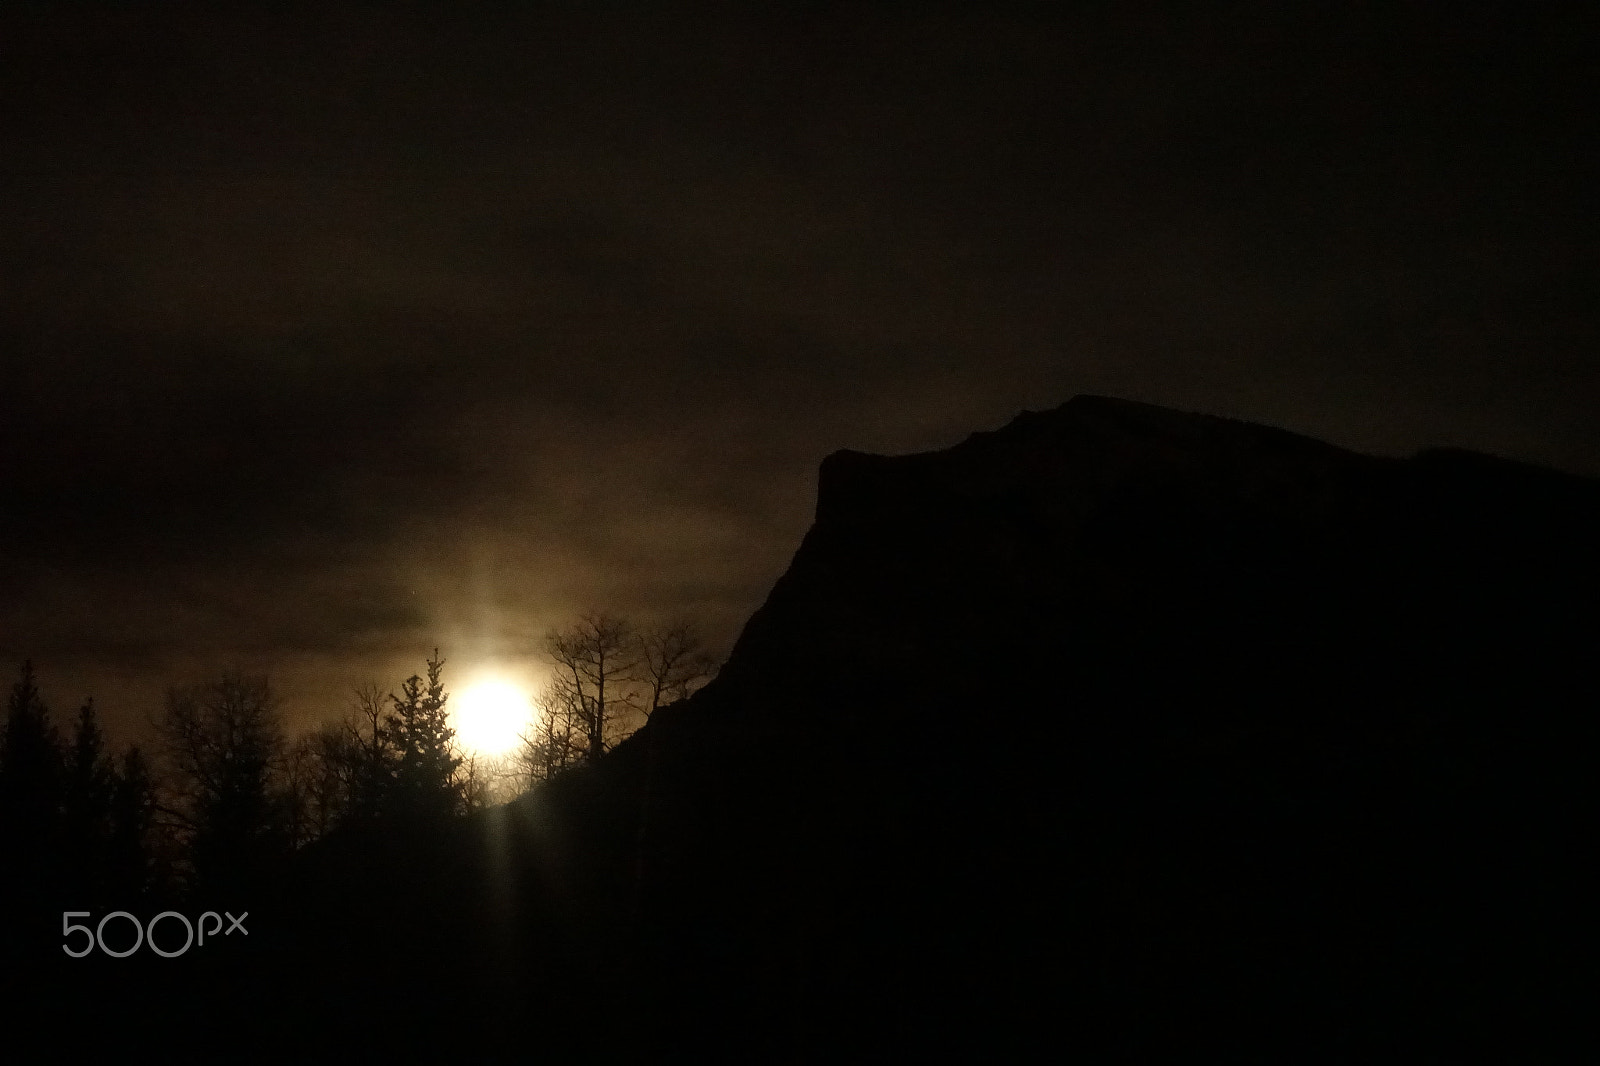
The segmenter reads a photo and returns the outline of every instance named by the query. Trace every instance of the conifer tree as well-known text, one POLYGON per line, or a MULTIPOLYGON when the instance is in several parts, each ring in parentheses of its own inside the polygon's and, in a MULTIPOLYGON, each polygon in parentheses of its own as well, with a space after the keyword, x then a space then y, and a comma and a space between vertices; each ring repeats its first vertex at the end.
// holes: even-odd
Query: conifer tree
POLYGON ((11 845, 27 859, 29 849, 39 849, 52 840, 58 827, 62 799, 63 761, 58 734, 39 691, 32 662, 25 662, 8 698, 6 721, 0 737, 0 824, 7 829, 11 845))
POLYGON ((390 694, 391 706, 387 720, 386 738, 395 760, 387 813, 402 821, 434 821, 461 812, 465 801, 463 783, 458 772, 463 760, 457 752, 446 708, 448 697, 441 678, 444 661, 436 650, 427 663, 427 679, 413 675, 402 684, 400 695, 390 694))
POLYGON ((67 879, 74 891, 90 899, 104 902, 107 885, 108 852, 111 829, 111 807, 114 772, 104 751, 105 745, 91 697, 80 710, 72 743, 65 753, 63 824, 67 879))
POLYGON ((106 870, 108 889, 117 906, 125 907, 152 888, 152 836, 154 831, 156 804, 155 787, 148 762, 140 749, 134 745, 125 752, 113 776, 109 806, 109 825, 106 870))

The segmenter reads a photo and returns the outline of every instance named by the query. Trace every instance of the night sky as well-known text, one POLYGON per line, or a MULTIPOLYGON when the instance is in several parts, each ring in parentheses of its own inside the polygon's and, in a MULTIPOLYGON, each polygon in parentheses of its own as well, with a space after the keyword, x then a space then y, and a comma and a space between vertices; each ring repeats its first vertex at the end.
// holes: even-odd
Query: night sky
POLYGON ((271 672, 296 723, 336 715, 356 683, 397 684, 438 643, 457 684, 490 669, 534 682, 540 635, 590 605, 649 619, 698 617, 720 653, 784 567, 810 520, 817 463, 840 447, 897 453, 938 447, 1088 391, 1267 422, 1378 453, 1452 443, 1600 475, 1594 125, 1587 86, 1593 31, 1555 5, 1256 4, 1206 14, 1199 5, 1049 5, 976 14, 961 6, 733 5, 263 5, 213 14, 199 5, 6 3, 0 18, 0 670, 32 656, 59 720, 92 691, 117 739, 131 739, 167 684, 238 668, 271 672))

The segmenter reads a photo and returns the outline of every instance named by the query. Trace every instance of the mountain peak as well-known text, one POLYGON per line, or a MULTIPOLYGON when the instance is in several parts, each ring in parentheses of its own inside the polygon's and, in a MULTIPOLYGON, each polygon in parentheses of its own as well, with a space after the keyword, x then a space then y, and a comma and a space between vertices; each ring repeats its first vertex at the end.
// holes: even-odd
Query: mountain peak
POLYGON ((819 471, 817 521, 904 505, 906 496, 942 490, 984 499, 1008 491, 1080 497, 1114 481, 1181 472, 1207 482, 1242 483, 1320 477, 1374 460, 1290 431, 1217 416, 1180 411, 1148 403, 1096 395, 1080 395, 1049 411, 1024 411, 1000 429, 973 433, 957 445, 940 451, 900 456, 882 456, 847 450, 828 455, 819 471))
MULTIPOLYGON (((796 918, 778 949, 765 903, 709 917, 692 939, 756 945, 720 987, 741 987, 767 966, 776 1000, 792 994, 790 944, 849 961, 807 987, 802 1014, 835 1020, 896 988, 895 1006, 930 1033, 961 1032, 969 1010, 986 1037, 1014 1003, 1036 1018, 1075 1009, 1074 1031, 1126 1051, 1125 1034, 1222 1021, 1228 1031, 1384 1032, 1386 1006, 1405 1001, 1423 1025, 1457 1025, 1463 1002, 1489 1012, 1528 992, 1505 975, 1549 974, 1540 999, 1562 984, 1541 952, 1579 912, 1545 905, 1579 861, 1567 846, 1590 811, 1593 725, 1574 709, 1593 702, 1599 587, 1600 484, 1459 451, 1379 460, 1279 429, 1102 396, 1081 396, 935 452, 890 457, 839 451, 821 464, 816 522, 712 685, 646 727, 657 791, 679 805, 656 829, 663 853, 696 855, 698 887, 749 877, 737 900, 778 897, 796 918), (1036 987, 1024 959, 1058 958, 1063 983, 1036 987), (1461 928, 1473 929, 1472 957, 1459 952, 1461 928)), ((624 746, 610 773, 643 775, 640 746, 624 746)))

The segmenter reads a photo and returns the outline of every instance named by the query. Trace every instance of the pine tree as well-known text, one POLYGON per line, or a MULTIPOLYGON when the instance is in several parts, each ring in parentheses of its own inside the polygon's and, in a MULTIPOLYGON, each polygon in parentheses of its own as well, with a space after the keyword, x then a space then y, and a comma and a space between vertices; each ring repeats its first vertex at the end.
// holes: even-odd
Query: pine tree
POLYGON ((72 745, 67 749, 64 782, 63 824, 68 884, 88 902, 105 903, 113 778, 113 769, 104 752, 104 741, 91 697, 80 710, 72 745))
POLYGON ((58 733, 40 694, 32 662, 25 662, 9 697, 4 731, 0 736, 0 824, 6 825, 15 847, 37 848, 52 838, 58 826, 62 799, 63 761, 58 733))
MULTIPOLYGON (((0 871, 0 909, 24 924, 33 920, 20 917, 45 913, 51 906, 60 909, 62 882, 62 852, 60 837, 62 789, 62 756, 57 733, 39 691, 31 663, 27 662, 11 690, 0 740, 0 871)), ((25 926, 37 930, 37 924, 25 926)))
POLYGON ((156 809, 155 788, 148 763, 140 749, 135 745, 124 753, 120 766, 113 775, 109 811, 109 836, 107 850, 107 880, 111 896, 118 906, 125 907, 152 888, 152 839, 156 809))
POLYGON ((454 743, 454 730, 450 727, 446 707, 448 698, 441 679, 444 661, 436 650, 427 663, 427 680, 414 674, 402 684, 400 695, 390 695, 391 708, 386 723, 386 741, 396 756, 387 813, 402 822, 435 821, 459 813, 465 805, 464 787, 458 771, 462 763, 454 743))

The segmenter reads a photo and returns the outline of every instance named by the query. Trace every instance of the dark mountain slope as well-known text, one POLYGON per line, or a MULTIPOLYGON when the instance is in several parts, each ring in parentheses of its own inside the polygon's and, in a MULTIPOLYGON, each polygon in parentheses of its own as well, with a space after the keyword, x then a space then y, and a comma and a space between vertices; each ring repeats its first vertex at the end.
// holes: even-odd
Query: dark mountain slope
POLYGON ((1364 1049, 1409 1035, 1436 1041, 1493 1018, 1525 1026, 1551 1009, 1575 963, 1563 923, 1576 914, 1574 839, 1589 823, 1600 491, 1590 482, 1467 453, 1429 453, 1408 461, 1369 459, 1278 430, 1085 396, 937 454, 890 458, 840 452, 822 465, 816 524, 710 690, 662 714, 587 785, 628 799, 613 814, 620 835, 648 775, 644 935, 655 985, 667 989, 659 1024, 709 1032, 731 1017, 765 1038, 815 1051, 875 1040, 886 1050, 969 1040, 977 1047, 1150 1050, 1287 1037, 1307 1052, 1364 1049))

